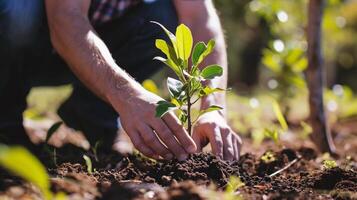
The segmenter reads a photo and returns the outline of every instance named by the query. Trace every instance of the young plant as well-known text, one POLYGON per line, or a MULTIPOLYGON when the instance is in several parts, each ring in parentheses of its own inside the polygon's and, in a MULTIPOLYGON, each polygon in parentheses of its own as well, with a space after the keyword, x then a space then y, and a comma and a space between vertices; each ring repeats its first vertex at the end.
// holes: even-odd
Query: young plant
POLYGON ((47 132, 45 140, 44 148, 43 146, 45 152, 47 152, 51 156, 53 164, 56 166, 57 166, 57 154, 56 147, 52 147, 49 145, 49 141, 50 139, 53 135, 60 127, 63 123, 64 122, 61 121, 54 123, 49 129, 47 132))
POLYGON ((205 113, 223 109, 219 106, 213 105, 205 110, 201 110, 195 120, 193 119, 192 112, 192 106, 203 97, 217 92, 224 91, 224 89, 218 88, 213 88, 204 85, 204 81, 213 79, 222 75, 224 70, 219 65, 215 64, 204 67, 200 66, 203 61, 213 50, 215 45, 215 41, 211 40, 206 44, 203 42, 197 42, 192 51, 193 44, 193 40, 191 32, 189 28, 183 24, 182 24, 177 27, 175 35, 168 30, 162 25, 156 22, 153 22, 161 27, 170 39, 171 44, 168 44, 164 39, 157 39, 155 43, 156 47, 162 51, 166 56, 166 58, 160 57, 155 57, 154 59, 161 61, 173 70, 179 79, 169 78, 167 80, 167 86, 171 98, 171 102, 165 101, 161 101, 157 102, 156 115, 158 117, 163 117, 168 112, 174 110, 178 110, 178 116, 183 126, 186 125, 188 133, 192 135, 192 127, 199 117, 205 113))
POLYGON ((50 178, 47 173, 46 169, 39 160, 26 149, 20 146, 9 147, 4 145, 0 145, 0 166, 12 173, 20 177, 24 180, 34 185, 39 188, 45 200, 62 200, 67 198, 64 193, 53 194, 50 189, 50 178))
POLYGON ((94 173, 93 172, 93 168, 92 161, 90 157, 86 155, 83 155, 83 160, 84 158, 87 168, 87 172, 90 174, 94 173))
POLYGON ((323 168, 326 169, 331 169, 337 167, 337 165, 336 161, 332 160, 324 160, 323 163, 323 168))

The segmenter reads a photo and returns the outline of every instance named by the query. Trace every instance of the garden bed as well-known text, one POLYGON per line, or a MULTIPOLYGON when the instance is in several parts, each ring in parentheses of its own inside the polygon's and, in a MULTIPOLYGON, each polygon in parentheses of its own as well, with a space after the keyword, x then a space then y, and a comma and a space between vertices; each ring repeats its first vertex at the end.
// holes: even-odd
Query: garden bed
MULTIPOLYGON (((89 173, 85 164, 79 157, 77 161, 74 157, 62 158, 61 163, 56 167, 51 167, 49 171, 51 177, 51 189, 55 192, 65 192, 69 199, 206 199, 229 198, 233 197, 247 199, 357 199, 357 173, 356 163, 353 157, 341 157, 338 161, 338 166, 324 167, 320 164, 321 157, 311 148, 303 147, 296 149, 285 148, 278 151, 268 150, 262 155, 244 153, 239 161, 229 162, 223 161, 208 153, 193 154, 186 161, 180 162, 176 160, 166 161, 155 161, 142 157, 138 154, 125 156, 113 153, 110 155, 106 154, 99 155, 99 163, 92 156, 94 172, 89 173), (235 188, 233 193, 225 192, 227 187, 232 187, 231 176, 239 177, 245 185, 235 188)), ((36 188, 2 171, 0 185, 1 193, 0 197, 11 197, 15 199, 41 199, 39 193, 36 188)), ((80 150, 76 151, 72 148, 73 155, 81 155, 80 150)), ((67 145, 63 151, 71 149, 67 145)))

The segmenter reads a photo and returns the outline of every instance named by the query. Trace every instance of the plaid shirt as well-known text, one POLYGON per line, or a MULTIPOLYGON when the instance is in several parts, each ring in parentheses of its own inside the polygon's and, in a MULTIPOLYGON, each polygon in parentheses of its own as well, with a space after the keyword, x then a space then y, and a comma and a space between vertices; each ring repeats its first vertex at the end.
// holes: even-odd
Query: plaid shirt
POLYGON ((96 25, 104 23, 113 19, 113 18, 117 18, 123 15, 124 14, 131 8, 143 1, 144 0, 92 0, 93 2, 93 7, 94 11, 92 17, 91 15, 91 19, 92 23, 96 25))

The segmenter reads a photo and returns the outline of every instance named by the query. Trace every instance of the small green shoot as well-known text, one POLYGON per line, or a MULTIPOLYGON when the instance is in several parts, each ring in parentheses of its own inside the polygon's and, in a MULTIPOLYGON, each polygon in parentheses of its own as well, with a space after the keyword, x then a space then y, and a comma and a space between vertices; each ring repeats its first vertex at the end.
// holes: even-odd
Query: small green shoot
POLYGON ((277 160, 275 153, 271 151, 268 151, 266 152, 262 155, 260 159, 265 163, 267 164, 277 160))
POLYGON ((49 141, 52 136, 60 127, 63 123, 62 121, 57 121, 59 122, 54 123, 49 129, 47 132, 45 142, 47 145, 49 141))
POLYGON ((222 75, 223 74, 223 70, 221 66, 215 64, 199 68, 204 59, 213 51, 215 44, 215 40, 210 40, 207 44, 203 42, 199 42, 193 46, 193 40, 191 32, 189 28, 183 24, 182 24, 177 27, 175 35, 168 30, 162 25, 156 22, 153 22, 161 27, 170 39, 171 45, 162 39, 157 39, 155 44, 157 48, 161 50, 166 56, 166 58, 160 57, 155 57, 154 59, 161 61, 173 70, 177 76, 179 80, 169 77, 167 81, 167 87, 172 101, 161 101, 157 102, 156 115, 158 117, 163 117, 168 112, 174 110, 178 110, 178 117, 180 120, 182 125, 186 125, 188 133, 192 136, 192 127, 199 117, 208 112, 216 111, 222 109, 222 107, 216 105, 212 105, 208 108, 199 112, 197 118, 193 120, 192 111, 192 106, 202 98, 217 92, 225 91, 225 89, 217 88, 213 88, 203 85, 205 81, 213 79, 222 75), (189 66, 190 62, 193 64, 189 66))
POLYGON ((55 147, 51 147, 49 144, 49 141, 53 135, 60 127, 63 123, 64 122, 60 121, 55 123, 48 129, 45 140, 44 149, 44 151, 48 152, 51 156, 53 164, 56 166, 57 166, 57 152, 55 147))
POLYGON ((229 192, 234 192, 245 185, 241 180, 240 178, 235 176, 231 176, 228 183, 227 184, 226 191, 229 192))
POLYGON ((272 139, 276 145, 280 145, 279 136, 279 132, 276 130, 265 129, 264 133, 265 137, 272 139))
POLYGON ((275 100, 273 100, 273 110, 278 121, 283 131, 287 131, 288 129, 288 125, 283 114, 277 101, 275 100))
POLYGON ((47 173, 46 169, 39 160, 26 149, 20 146, 9 147, 5 145, 0 145, 0 165, 7 170, 12 173, 20 177, 26 181, 33 184, 38 187, 46 200, 53 200, 51 199, 62 200, 67 198, 63 193, 53 194, 50 189, 50 178, 47 173))
POLYGON ((83 160, 84 158, 87 167, 87 171, 89 174, 93 174, 93 168, 92 161, 90 157, 86 155, 83 155, 83 160))
POLYGON ((101 145, 102 147, 103 142, 104 141, 100 140, 99 141, 98 140, 92 148, 92 151, 94 155, 95 161, 98 162, 99 162, 98 151, 98 150, 100 147, 101 145))
POLYGON ((240 178, 235 176, 231 176, 228 183, 227 182, 227 186, 223 194, 223 199, 228 200, 239 200, 243 199, 241 195, 239 194, 237 194, 237 190, 245 185, 241 180, 240 178))
POLYGON ((323 168, 326 169, 331 169, 337 167, 337 165, 336 161, 332 160, 324 160, 323 163, 323 168))

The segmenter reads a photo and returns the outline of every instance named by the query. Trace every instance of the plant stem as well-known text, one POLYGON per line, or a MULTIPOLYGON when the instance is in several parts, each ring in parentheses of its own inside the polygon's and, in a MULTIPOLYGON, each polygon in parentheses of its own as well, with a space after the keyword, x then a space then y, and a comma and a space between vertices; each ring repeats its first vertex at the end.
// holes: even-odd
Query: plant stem
POLYGON ((188 126, 187 124, 188 130, 188 132, 191 137, 192 133, 192 129, 191 116, 191 102, 190 87, 191 89, 190 84, 188 84, 186 95, 187 95, 187 118, 188 122, 187 120, 188 126))

